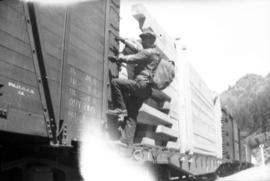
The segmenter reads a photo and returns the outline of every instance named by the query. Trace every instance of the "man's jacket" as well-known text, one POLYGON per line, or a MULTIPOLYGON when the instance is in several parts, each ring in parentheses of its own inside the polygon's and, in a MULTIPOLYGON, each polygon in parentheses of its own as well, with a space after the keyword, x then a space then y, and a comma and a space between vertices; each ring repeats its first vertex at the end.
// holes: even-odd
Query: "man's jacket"
POLYGON ((134 75, 134 80, 138 81, 142 80, 146 81, 150 81, 153 75, 153 73, 158 64, 160 60, 160 55, 159 51, 155 48, 146 48, 148 49, 144 49, 135 54, 123 56, 120 59, 128 64, 134 64, 136 65, 134 75))

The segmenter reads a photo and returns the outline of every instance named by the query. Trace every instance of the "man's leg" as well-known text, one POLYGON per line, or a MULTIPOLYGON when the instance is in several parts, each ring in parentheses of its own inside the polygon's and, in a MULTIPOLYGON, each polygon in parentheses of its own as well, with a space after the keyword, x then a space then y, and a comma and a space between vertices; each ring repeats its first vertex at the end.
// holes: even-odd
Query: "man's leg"
POLYGON ((137 117, 140 109, 144 101, 151 96, 152 92, 151 88, 147 82, 141 81, 142 82, 137 82, 136 90, 132 92, 131 91, 131 96, 129 98, 127 106, 128 115, 125 120, 125 124, 122 127, 123 131, 122 132, 122 137, 120 140, 125 143, 130 144, 132 144, 133 143, 136 130, 137 121, 137 117))
POLYGON ((123 132, 122 130, 122 135, 120 139, 123 143, 130 144, 132 144, 134 140, 134 137, 136 129, 137 122, 137 118, 139 111, 139 110, 142 105, 144 101, 145 100, 137 97, 132 96, 129 100, 130 100, 129 104, 127 105, 128 111, 128 115, 125 119, 125 122, 123 126, 122 125, 123 132))
POLYGON ((145 99, 146 99, 151 96, 152 90, 151 92, 151 87, 148 83, 143 81, 137 82, 132 80, 122 79, 114 79, 112 82, 112 90, 114 102, 114 106, 120 106, 115 108, 119 108, 124 101, 123 94, 126 93, 130 94, 130 95, 127 106, 124 108, 127 108, 128 115, 125 119, 125 123, 122 127, 123 131, 122 132, 122 136, 120 139, 123 143, 132 144, 133 142, 136 129, 137 119, 138 114, 141 107, 145 99))
POLYGON ((125 94, 130 94, 130 93, 135 91, 137 88, 138 87, 136 81, 127 79, 114 79, 111 81, 112 99, 114 107, 115 110, 110 111, 113 113, 113 112, 117 113, 126 110, 126 107, 124 97, 125 94))

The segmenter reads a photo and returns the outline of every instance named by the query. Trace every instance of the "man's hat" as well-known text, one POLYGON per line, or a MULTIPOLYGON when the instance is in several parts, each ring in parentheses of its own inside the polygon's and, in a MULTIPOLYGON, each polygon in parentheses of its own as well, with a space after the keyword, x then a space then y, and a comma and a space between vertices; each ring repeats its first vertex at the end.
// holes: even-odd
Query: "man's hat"
POLYGON ((139 34, 140 38, 149 37, 153 38, 155 41, 156 37, 156 36, 153 31, 149 30, 143 30, 143 31, 140 35, 139 34))

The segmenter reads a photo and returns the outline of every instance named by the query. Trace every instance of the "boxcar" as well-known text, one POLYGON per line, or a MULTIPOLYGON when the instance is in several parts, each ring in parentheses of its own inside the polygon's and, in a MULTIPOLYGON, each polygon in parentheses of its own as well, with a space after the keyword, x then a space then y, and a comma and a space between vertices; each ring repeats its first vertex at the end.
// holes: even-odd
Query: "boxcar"
POLYGON ((107 56, 115 53, 114 49, 118 49, 118 44, 113 38, 119 34, 119 12, 120 4, 119 0, 105 0, 84 2, 73 5, 55 7, 42 5, 34 3, 27 3, 17 0, 5 0, 0 2, 0 84, 4 86, 1 88, 0 109, 1 180, 78 180, 79 176, 77 157, 77 146, 80 130, 80 126, 91 117, 102 121, 102 113, 107 105, 107 88, 108 74, 112 77, 118 75, 117 66, 107 61, 107 56))

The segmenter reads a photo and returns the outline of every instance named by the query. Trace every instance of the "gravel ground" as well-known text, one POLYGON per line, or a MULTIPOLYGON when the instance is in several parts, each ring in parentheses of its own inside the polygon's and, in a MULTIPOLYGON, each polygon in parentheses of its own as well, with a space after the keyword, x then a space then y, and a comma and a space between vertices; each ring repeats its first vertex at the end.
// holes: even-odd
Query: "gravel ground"
POLYGON ((270 181, 270 165, 266 165, 268 166, 253 167, 249 169, 242 171, 230 176, 217 179, 216 181, 270 181))

